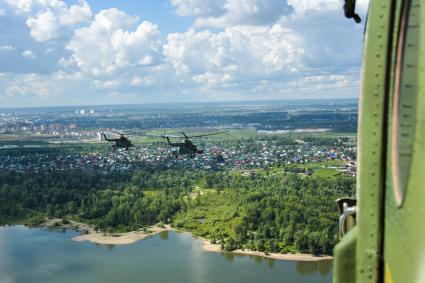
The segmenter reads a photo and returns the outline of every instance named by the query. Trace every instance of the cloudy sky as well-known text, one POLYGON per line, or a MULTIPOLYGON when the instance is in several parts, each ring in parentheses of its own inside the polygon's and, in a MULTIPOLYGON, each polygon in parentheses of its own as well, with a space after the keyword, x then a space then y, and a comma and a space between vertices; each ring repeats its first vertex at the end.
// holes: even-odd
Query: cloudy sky
MULTIPOLYGON (((329 98, 353 98, 358 96, 362 45, 364 24, 359 25, 343 17, 342 0, 112 0, 0 0, 0 107, 134 103, 155 103, 159 102, 329 98)), ((363 19, 367 9, 367 0, 357 0, 358 9, 363 19)))

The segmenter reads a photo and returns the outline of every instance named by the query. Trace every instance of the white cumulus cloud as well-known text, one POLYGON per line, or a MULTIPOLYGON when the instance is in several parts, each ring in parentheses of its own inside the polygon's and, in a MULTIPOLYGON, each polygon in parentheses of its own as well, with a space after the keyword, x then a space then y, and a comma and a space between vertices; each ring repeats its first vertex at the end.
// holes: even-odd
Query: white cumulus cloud
POLYGON ((193 29, 185 33, 172 34, 168 35, 168 42, 164 49, 166 55, 178 74, 187 74, 192 76, 193 80, 199 82, 203 81, 209 84, 220 83, 235 80, 259 79, 280 74, 290 73, 299 67, 299 59, 303 54, 302 42, 298 36, 280 25, 274 25, 270 27, 236 27, 226 28, 223 32, 213 33, 206 31, 197 32, 193 29))
POLYGON ((16 8, 17 11, 22 12, 30 12, 31 10, 33 5, 33 1, 31 0, 6 0, 6 4, 7 3, 13 7, 16 8))
POLYGON ((24 14, 27 18, 26 23, 30 30, 30 34, 36 41, 43 42, 58 38, 62 34, 71 32, 72 27, 81 25, 81 24, 89 22, 92 16, 92 12, 90 7, 86 1, 81 1, 77 4, 69 6, 63 1, 57 0, 5 0, 17 13, 24 14))
POLYGON ((23 57, 24 57, 31 60, 35 59, 37 57, 35 53, 34 53, 30 50, 26 50, 21 53, 23 57))
POLYGON ((123 12, 116 9, 110 9, 99 12, 95 17, 90 26, 77 29, 69 44, 67 45, 67 49, 72 52, 72 56, 75 61, 77 66, 84 72, 95 76, 104 75, 109 75, 120 69, 146 66, 156 64, 160 61, 162 54, 161 34, 157 25, 146 21, 142 23, 132 32, 132 28, 136 22, 137 18, 132 17, 123 12))
POLYGON ((39 12, 43 12, 47 10, 48 9, 58 10, 62 10, 62 11, 67 9, 67 5, 64 1, 58 0, 6 0, 4 1, 8 4, 13 8, 19 13, 28 14, 33 14, 39 12))
POLYGON ((288 4, 286 0, 215 0, 211 1, 189 0, 172 0, 171 3, 176 9, 176 14, 183 16, 196 16, 195 25, 199 27, 225 27, 233 25, 259 25, 272 24, 283 15, 287 15, 292 12, 292 7, 288 4))
MULTIPOLYGON (((299 15, 303 15, 314 12, 337 11, 339 11, 342 16, 343 14, 342 9, 343 5, 343 1, 339 0, 288 0, 288 3, 294 8, 295 14, 299 15)), ((356 9, 358 13, 365 13, 369 2, 369 0, 356 0, 356 9)))
POLYGON ((76 25, 81 23, 88 22, 92 16, 92 12, 90 6, 84 1, 79 4, 75 4, 71 6, 65 11, 62 14, 59 18, 59 20, 62 25, 69 26, 76 25))
POLYGON ((47 11, 42 13, 35 18, 30 18, 25 22, 30 29, 30 33, 32 37, 36 40, 41 42, 53 39, 58 37, 60 31, 59 26, 59 22, 55 16, 51 11, 47 11))
MULTIPOLYGON (((355 95, 358 84, 364 25, 357 25, 343 17, 342 0, 169 0, 177 15, 193 18, 192 24, 186 31, 161 35, 160 26, 114 8, 93 14, 88 1, 80 1, 75 4, 61 0, 2 0, 10 5, 6 11, 14 10, 20 20, 24 19, 28 29, 23 24, 22 33, 29 33, 37 42, 22 46, 16 41, 10 40, 0 45, 0 54, 8 80, 0 81, 0 92, 9 97, 33 94, 32 98, 50 95, 49 100, 59 94, 73 103, 73 87, 78 88, 81 93, 88 93, 87 101, 94 96, 114 93, 118 96, 137 98, 141 93, 153 101, 164 100, 197 98, 201 96, 207 99, 279 98, 294 97, 332 97, 340 92, 346 97, 355 95), (15 49, 20 51, 16 54, 22 56, 18 70, 21 75, 15 73, 11 62, 7 60, 15 49), (54 66, 41 76, 42 69, 29 69, 33 66, 50 64, 54 66), (40 75, 23 75, 40 71, 40 75)), ((368 0, 357 0, 357 9, 363 18, 368 4, 368 0)))
POLYGON ((170 0, 171 4, 176 8, 177 15, 182 16, 218 16, 224 14, 225 10, 224 6, 227 0, 214 0, 210 1, 200 0, 170 0))
POLYGON ((34 95, 40 97, 48 97, 51 92, 48 80, 44 77, 37 74, 24 74, 16 76, 12 76, 9 74, 5 74, 0 77, 0 93, 2 93, 8 98, 12 98, 18 96, 26 97, 24 96, 34 95))

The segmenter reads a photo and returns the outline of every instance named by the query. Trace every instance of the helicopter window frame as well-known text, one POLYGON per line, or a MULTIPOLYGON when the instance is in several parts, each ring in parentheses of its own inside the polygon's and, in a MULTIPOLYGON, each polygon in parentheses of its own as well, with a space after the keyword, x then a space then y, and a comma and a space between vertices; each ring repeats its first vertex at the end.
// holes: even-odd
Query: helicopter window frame
MULTIPOLYGON (((396 50, 395 72, 393 94, 391 121, 391 161, 392 183, 394 197, 398 207, 401 207, 404 201, 408 185, 411 162, 411 154, 406 153, 402 153, 400 149, 402 144, 401 140, 404 139, 404 144, 409 143, 408 147, 413 147, 413 141, 415 133, 414 128, 414 123, 407 125, 412 128, 409 133, 401 132, 401 127, 406 125, 402 123, 403 115, 407 114, 402 112, 404 107, 407 106, 414 108, 414 105, 404 105, 404 97, 409 94, 403 94, 407 85, 404 83, 405 77, 405 63, 406 55, 407 51, 409 28, 411 17, 412 6, 415 5, 413 0, 402 2, 402 10, 400 19, 396 50), (408 165, 406 168, 400 168, 402 167, 400 163, 402 154, 407 155, 410 159, 407 161, 408 165), (403 137, 410 137, 410 140, 407 140, 403 137), (401 170, 407 170, 407 172, 401 172, 401 170)), ((416 109, 411 110, 411 116, 416 114, 416 109)))

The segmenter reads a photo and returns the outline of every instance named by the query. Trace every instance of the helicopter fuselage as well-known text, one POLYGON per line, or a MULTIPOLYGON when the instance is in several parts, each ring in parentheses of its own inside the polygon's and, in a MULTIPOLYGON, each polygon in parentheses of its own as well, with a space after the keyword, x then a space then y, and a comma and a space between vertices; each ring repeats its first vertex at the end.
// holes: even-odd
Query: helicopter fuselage
POLYGON ((183 142, 179 142, 177 143, 171 142, 169 138, 167 138, 168 143, 171 147, 172 151, 172 154, 177 157, 178 157, 179 154, 183 154, 190 155, 193 157, 197 154, 202 154, 203 150, 199 150, 197 146, 193 144, 193 142, 188 139, 184 140, 183 142))
POLYGON ((111 142, 115 142, 114 146, 113 144, 112 146, 114 150, 118 149, 119 148, 123 148, 127 150, 132 147, 133 147, 133 145, 130 140, 123 136, 122 136, 119 138, 110 138, 112 139, 107 138, 105 134, 103 135, 106 141, 111 142))

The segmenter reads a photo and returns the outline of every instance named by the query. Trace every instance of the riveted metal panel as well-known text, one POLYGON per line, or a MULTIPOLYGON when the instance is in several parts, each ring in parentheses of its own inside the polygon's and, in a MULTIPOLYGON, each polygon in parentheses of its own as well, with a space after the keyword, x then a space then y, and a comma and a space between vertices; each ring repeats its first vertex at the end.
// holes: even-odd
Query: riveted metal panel
POLYGON ((361 91, 358 150, 359 170, 357 178, 358 222, 356 257, 356 282, 378 282, 382 275, 382 248, 383 202, 385 179, 385 163, 386 155, 388 95, 391 60, 394 3, 390 1, 375 1, 371 2, 368 19, 368 24, 365 43, 365 52, 363 62, 362 87, 361 91))
MULTIPOLYGON (((414 37, 405 41, 411 46, 405 49, 408 63, 415 66, 406 71, 407 78, 401 80, 401 85, 405 82, 409 84, 408 92, 400 92, 399 96, 406 95, 416 107, 405 113, 412 116, 407 122, 412 125, 408 138, 408 148, 403 149, 408 152, 409 160, 402 163, 394 164, 394 154, 398 153, 393 150, 395 131, 403 131, 403 127, 389 127, 391 138, 389 142, 387 173, 387 182, 385 204, 384 260, 391 273, 391 279, 395 282, 425 282, 425 208, 424 204, 425 196, 425 27, 425 6, 422 1, 412 0, 407 2, 410 6, 410 18, 408 22, 407 30, 413 30, 414 37), (394 176, 394 167, 403 165, 405 188, 398 197, 394 176), (401 195, 402 202, 398 199, 401 195)), ((396 110, 394 97, 392 97, 390 110, 393 115, 396 110)), ((396 92, 396 88, 391 92, 393 96, 396 92)), ((393 117, 390 122, 394 122, 393 117)), ((404 181, 400 178, 400 182, 404 181)))
POLYGON ((356 249, 357 231, 357 227, 354 227, 342 238, 335 249, 334 260, 333 282, 337 283, 352 283, 356 282, 355 266, 356 264, 356 249))

